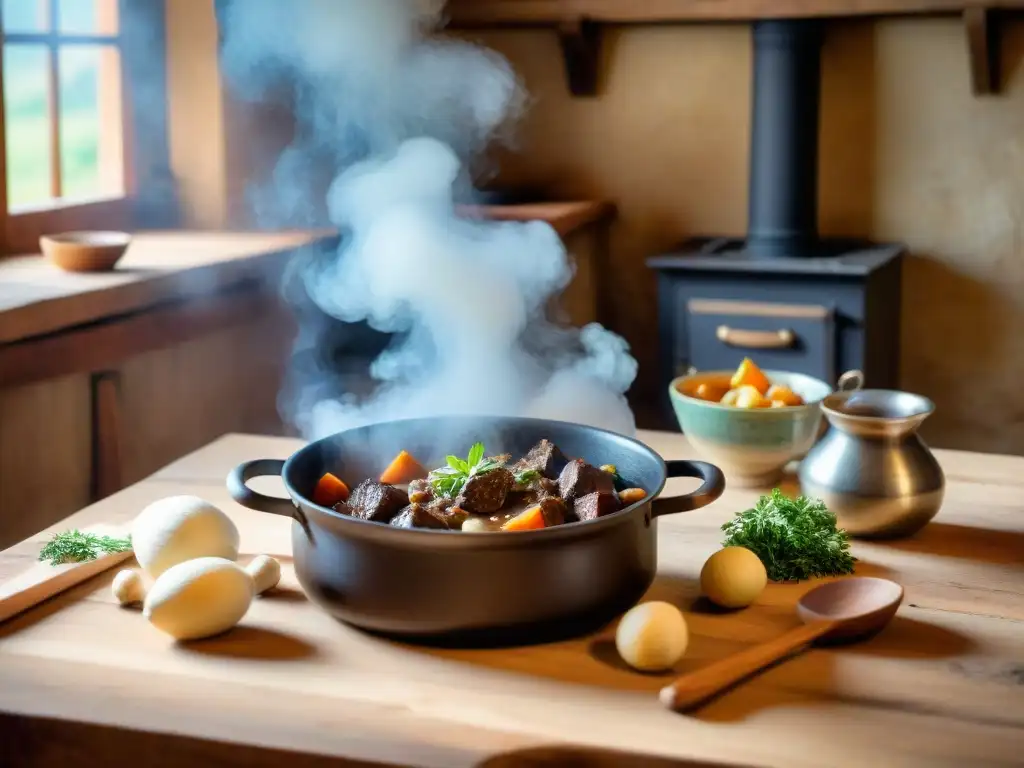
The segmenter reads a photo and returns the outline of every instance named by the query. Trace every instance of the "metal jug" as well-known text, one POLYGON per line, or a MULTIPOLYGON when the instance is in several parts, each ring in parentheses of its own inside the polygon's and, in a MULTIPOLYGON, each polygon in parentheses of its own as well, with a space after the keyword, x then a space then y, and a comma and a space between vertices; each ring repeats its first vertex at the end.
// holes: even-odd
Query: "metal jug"
POLYGON ((853 536, 868 538, 894 538, 912 535, 929 522, 939 510, 944 496, 945 480, 941 466, 917 433, 919 426, 935 409, 929 398, 901 391, 861 389, 862 373, 854 371, 843 375, 838 391, 822 400, 822 411, 831 427, 803 459, 798 470, 802 492, 805 496, 820 498, 837 517, 839 526, 853 536))

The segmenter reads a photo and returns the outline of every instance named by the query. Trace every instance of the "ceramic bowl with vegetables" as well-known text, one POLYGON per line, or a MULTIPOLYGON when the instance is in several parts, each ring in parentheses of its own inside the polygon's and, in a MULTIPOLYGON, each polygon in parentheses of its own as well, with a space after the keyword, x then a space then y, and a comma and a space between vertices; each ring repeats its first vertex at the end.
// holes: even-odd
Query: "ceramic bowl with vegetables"
POLYGON ((770 487, 777 481, 787 463, 804 455, 818 438, 822 424, 821 401, 834 390, 825 382, 803 374, 761 369, 750 359, 745 359, 736 371, 708 371, 674 379, 670 386, 671 402, 682 430, 693 447, 702 455, 722 468, 731 484, 746 487, 770 487))

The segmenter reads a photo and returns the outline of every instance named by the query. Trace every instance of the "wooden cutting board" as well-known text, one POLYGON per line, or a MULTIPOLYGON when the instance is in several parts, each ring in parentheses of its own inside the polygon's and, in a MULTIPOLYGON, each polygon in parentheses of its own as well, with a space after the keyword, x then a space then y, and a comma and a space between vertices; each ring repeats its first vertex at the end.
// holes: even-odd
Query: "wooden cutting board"
MULTIPOLYGON (((79 563, 71 563, 54 566, 46 562, 38 562, 12 578, 0 583, 0 623, 12 618, 31 608, 56 596, 133 557, 133 552, 129 551, 104 555, 95 560, 79 563)), ((84 533, 122 537, 127 535, 128 527, 102 524, 83 529, 84 533)))

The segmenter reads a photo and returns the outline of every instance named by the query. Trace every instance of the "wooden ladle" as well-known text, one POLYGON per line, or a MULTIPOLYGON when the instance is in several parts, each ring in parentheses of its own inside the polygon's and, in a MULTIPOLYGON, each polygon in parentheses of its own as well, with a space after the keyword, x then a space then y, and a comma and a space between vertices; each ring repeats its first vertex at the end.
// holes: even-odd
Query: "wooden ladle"
POLYGON ((852 641, 872 635, 884 628, 895 614, 903 598, 903 588, 891 580, 869 577, 852 577, 828 583, 807 592, 798 602, 797 612, 803 624, 780 637, 721 660, 695 672, 681 677, 660 692, 660 700, 668 708, 679 711, 693 708, 725 689, 790 654, 802 650, 817 640, 852 641))

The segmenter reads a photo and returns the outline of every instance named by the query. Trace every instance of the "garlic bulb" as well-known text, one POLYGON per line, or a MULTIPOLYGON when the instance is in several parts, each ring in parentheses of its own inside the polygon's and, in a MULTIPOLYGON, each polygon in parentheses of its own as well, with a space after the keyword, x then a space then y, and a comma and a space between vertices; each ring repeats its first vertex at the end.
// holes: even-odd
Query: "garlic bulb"
POLYGON ((155 578, 177 564, 199 557, 218 557, 233 561, 238 557, 239 533, 233 522, 219 508, 200 498, 193 496, 175 496, 159 500, 149 505, 136 517, 132 527, 132 544, 137 561, 150 576, 155 578))
POLYGON ((254 581, 251 575, 233 561, 215 557, 202 557, 178 564, 164 571, 151 587, 145 599, 143 614, 154 626, 178 640, 198 639, 222 633, 234 627, 248 611, 254 595, 254 581))

